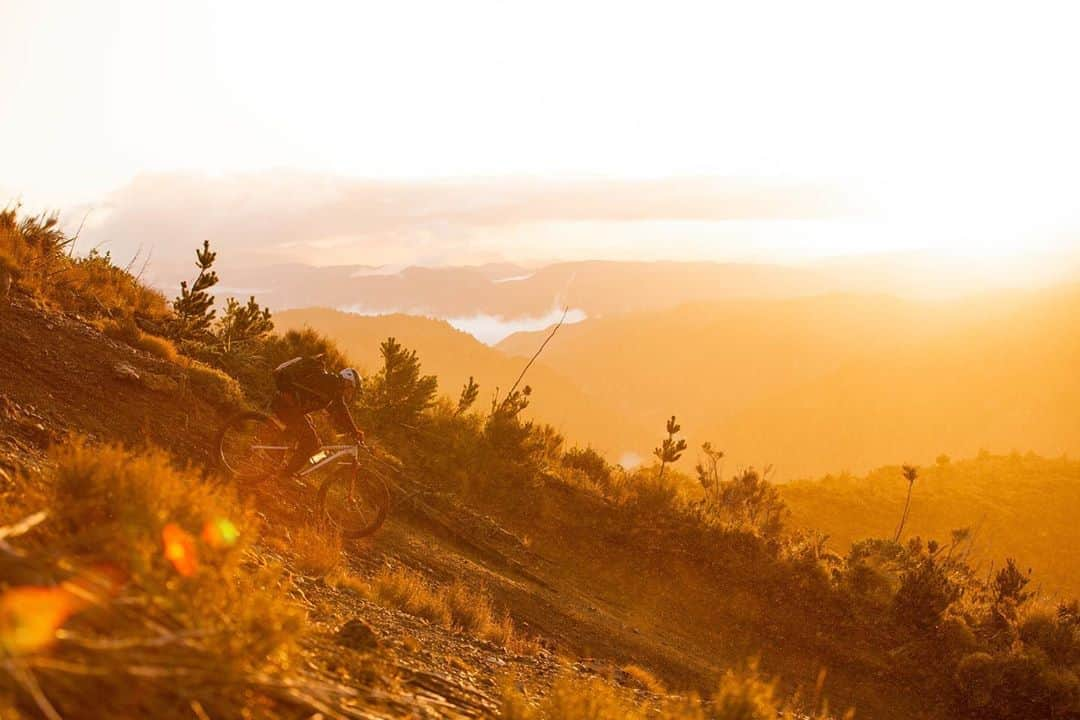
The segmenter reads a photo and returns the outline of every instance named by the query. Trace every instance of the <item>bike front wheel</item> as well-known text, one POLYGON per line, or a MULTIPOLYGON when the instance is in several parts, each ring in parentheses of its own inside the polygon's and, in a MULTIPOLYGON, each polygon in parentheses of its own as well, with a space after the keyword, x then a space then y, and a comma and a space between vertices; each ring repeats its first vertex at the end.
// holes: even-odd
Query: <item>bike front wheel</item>
POLYGON ((362 473, 356 466, 342 465, 329 474, 319 489, 316 506, 319 519, 348 539, 354 539, 371 535, 381 527, 388 514, 390 499, 388 487, 381 479, 367 473, 362 473))
POLYGON ((218 441, 218 453, 221 466, 229 475, 246 482, 256 482, 281 474, 295 450, 296 442, 289 439, 283 427, 271 415, 252 411, 238 414, 226 422, 219 434, 218 441))

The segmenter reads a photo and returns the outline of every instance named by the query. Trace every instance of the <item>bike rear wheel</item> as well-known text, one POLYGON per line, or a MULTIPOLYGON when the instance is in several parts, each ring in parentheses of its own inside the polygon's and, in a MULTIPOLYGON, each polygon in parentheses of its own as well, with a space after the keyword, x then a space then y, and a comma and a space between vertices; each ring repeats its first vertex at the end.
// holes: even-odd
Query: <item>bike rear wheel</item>
POLYGON ((273 417, 265 413, 250 411, 238 414, 226 422, 219 434, 218 443, 219 460, 223 469, 234 478, 247 482, 255 482, 276 476, 283 471, 296 448, 296 443, 288 438, 283 426, 273 417))
POLYGON ((329 473, 319 489, 316 504, 318 518, 346 538, 355 539, 371 535, 379 529, 386 519, 390 503, 389 489, 382 480, 351 465, 341 465, 329 473))

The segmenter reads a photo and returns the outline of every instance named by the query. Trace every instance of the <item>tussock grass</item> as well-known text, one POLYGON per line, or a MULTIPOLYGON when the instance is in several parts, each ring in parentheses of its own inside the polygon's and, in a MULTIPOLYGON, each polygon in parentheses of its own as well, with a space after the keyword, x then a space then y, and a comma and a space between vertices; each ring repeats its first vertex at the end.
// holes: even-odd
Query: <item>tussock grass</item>
POLYGON ((155 356, 170 362, 176 362, 179 354, 175 346, 172 342, 165 338, 158 336, 142 333, 134 343, 134 347, 155 356))
MULTIPOLYGON (((629 699, 619 696, 611 686, 599 679, 583 679, 567 676, 556 680, 547 696, 538 704, 531 704, 521 693, 509 688, 503 691, 501 717, 505 720, 644 720, 650 716, 645 710, 629 699)), ((659 718, 694 717, 694 716, 655 715, 659 718)))
POLYGON ((307 525, 302 525, 292 532, 292 542, 290 546, 297 570, 306 575, 314 577, 326 576, 340 566, 342 559, 342 541, 340 535, 330 531, 326 531, 307 525))
POLYGON ((472 587, 459 578, 448 585, 437 585, 426 580, 420 573, 399 566, 392 568, 384 567, 369 581, 366 595, 372 600, 391 607, 397 607, 434 624, 457 630, 521 654, 534 654, 538 649, 536 643, 520 634, 507 614, 499 614, 490 595, 485 589, 472 587))
MULTIPOLYGON (((794 720, 795 716, 776 695, 775 683, 762 677, 758 671, 756 663, 752 661, 743 670, 726 672, 715 693, 709 698, 664 698, 650 708, 628 693, 622 693, 598 678, 583 678, 567 674, 555 681, 549 693, 537 702, 532 702, 511 685, 504 685, 501 701, 501 716, 506 720, 646 720, 794 720)), ((813 718, 817 720, 826 720, 828 713, 824 710, 813 718)), ((849 720, 853 715, 849 713, 843 717, 849 720)))
POLYGON ((453 619, 445 597, 436 592, 435 588, 427 583, 422 575, 402 567, 381 569, 371 581, 372 598, 382 604, 401 609, 413 615, 426 619, 434 624, 447 627, 451 626, 453 619))
POLYGON ((177 362, 179 355, 177 348, 172 342, 165 338, 146 333, 137 326, 132 317, 115 320, 109 320, 104 322, 101 327, 103 333, 111 338, 170 362, 177 362))
POLYGON ((338 589, 345 589, 350 591, 363 598, 369 598, 370 586, 364 579, 350 572, 340 565, 327 574, 325 579, 327 584, 331 587, 338 589))
POLYGON ((287 597, 287 583, 280 567, 250 562, 259 524, 251 510, 241 505, 231 490, 202 482, 196 473, 176 468, 165 454, 155 451, 135 453, 114 446, 98 447, 77 439, 53 451, 42 482, 21 475, 15 480, 14 494, 24 500, 4 505, 0 521, 8 523, 30 503, 42 503, 46 512, 33 528, 7 537, 18 553, 0 553, 0 577, 11 579, 0 594, 0 644, 15 660, 0 667, 0 703, 5 716, 126 717, 189 718, 196 703, 211 717, 239 717, 257 707, 254 714, 270 717, 309 715, 316 710, 297 671, 297 641, 305 626, 304 614, 287 597), (11 635, 12 628, 38 628, 37 636, 11 635), (24 595, 63 602, 20 602, 24 595), (27 671, 40 691, 31 694, 27 671), (292 682, 296 691, 282 690, 292 682))
POLYGON ((442 589, 442 594, 449 609, 455 625, 471 633, 487 639, 496 623, 496 612, 489 595, 481 591, 476 591, 460 579, 456 579, 450 586, 442 589))

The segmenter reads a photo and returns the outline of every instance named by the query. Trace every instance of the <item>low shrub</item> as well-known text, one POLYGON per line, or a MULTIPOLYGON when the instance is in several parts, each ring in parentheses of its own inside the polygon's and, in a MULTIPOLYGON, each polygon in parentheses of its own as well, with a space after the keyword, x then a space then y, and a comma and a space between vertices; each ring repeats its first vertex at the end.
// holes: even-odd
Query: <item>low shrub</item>
POLYGON ((678 515, 681 495, 680 486, 684 485, 682 476, 671 470, 661 477, 656 468, 644 468, 627 475, 622 484, 622 504, 628 509, 638 514, 661 515, 678 515))
POLYGON ((151 323, 162 323, 171 313, 164 295, 159 291, 144 284, 126 269, 116 266, 108 253, 102 254, 93 251, 83 258, 68 258, 50 294, 64 309, 81 314, 85 317, 136 318, 151 323))
POLYGON ((496 614, 490 596, 482 591, 477 591, 470 587, 463 580, 457 579, 444 590, 444 596, 454 625, 470 633, 487 639, 493 627, 496 623, 496 614))
POLYGON ((225 372, 197 361, 192 360, 187 362, 186 372, 187 388, 191 393, 217 406, 230 409, 242 407, 245 403, 244 393, 239 383, 225 372))
POLYGON ((585 475, 590 481, 603 490, 610 488, 613 479, 612 468, 601 454, 590 447, 582 448, 574 447, 564 453, 561 460, 563 467, 579 471, 585 475))
POLYGON ((326 581, 329 586, 335 588, 348 590, 363 598, 369 598, 371 590, 369 583, 361 577, 348 571, 339 565, 332 570, 326 577, 326 581))
POLYGON ((894 598, 894 610, 900 623, 916 630, 925 632, 938 626, 946 610, 963 595, 963 586, 955 582, 950 576, 947 567, 929 555, 916 560, 912 567, 904 571, 900 579, 900 585, 894 598))
POLYGON ((1006 653, 994 655, 984 652, 972 653, 961 660, 956 671, 957 710, 961 717, 983 720, 1025 720, 1029 718, 1080 718, 1080 680, 1076 668, 1056 666, 1039 653, 1021 650, 1013 650, 1006 653))
POLYGON ((760 675, 756 662, 751 662, 746 669, 738 671, 730 670, 724 674, 718 690, 712 698, 714 717, 733 720, 773 720, 781 716, 781 707, 775 695, 776 683, 765 679, 760 675))
POLYGON ((240 716, 254 706, 266 715, 297 702, 275 688, 284 686, 294 664, 296 643, 306 623, 302 612, 288 599, 286 582, 279 566, 254 566, 246 560, 259 529, 256 517, 229 490, 202 482, 197 474, 174 468, 165 454, 155 451, 136 454, 117 447, 96 447, 76 439, 54 450, 45 471, 44 496, 49 515, 37 527, 19 538, 20 555, 0 555, 0 576, 37 578, 36 585, 6 586, 0 597, 0 647, 29 664, 47 659, 50 669, 37 674, 40 697, 20 692, 24 684, 0 667, 0 707, 7 697, 18 712, 35 717, 42 713, 68 718, 137 717, 188 718, 196 704, 214 716, 240 716))

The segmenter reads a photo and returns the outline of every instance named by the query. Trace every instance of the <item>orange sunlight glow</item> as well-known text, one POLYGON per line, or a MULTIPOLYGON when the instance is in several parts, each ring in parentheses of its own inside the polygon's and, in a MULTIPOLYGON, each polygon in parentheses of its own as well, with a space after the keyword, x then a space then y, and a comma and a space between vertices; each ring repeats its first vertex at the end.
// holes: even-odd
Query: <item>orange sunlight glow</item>
POLYGON ((207 522, 204 526, 201 536, 202 540, 209 546, 215 549, 221 549, 233 546, 237 541, 239 537, 239 532, 235 525, 227 518, 218 518, 207 522))
MULTIPOLYGON (((912 3, 896 6, 843 1, 798 4, 677 2, 658 4, 548 2, 531 6, 489 2, 310 2, 302 9, 244 0, 227 3, 145 3, 132 0, 56 5, 16 0, 0 26, 0 81, 5 87, 6 110, 0 114, 0 190, 38 207, 104 206, 107 194, 142 174, 184 171, 216 178, 288 168, 313 174, 306 189, 291 192, 290 205, 321 191, 320 176, 398 180, 480 177, 722 178, 811 182, 846 188, 864 202, 856 222, 821 222, 770 241, 773 222, 740 237, 740 258, 800 259, 812 243, 816 255, 933 250, 952 257, 989 258, 1006 274, 1010 258, 1036 253, 1076 254, 1080 209, 1073 190, 1080 181, 1080 95, 1069 91, 1080 54, 1072 33, 1080 19, 1074 3, 1046 3, 1017 12, 1008 5, 912 3), (61 96, 80 113, 39 113, 61 96)), ((721 227, 649 236, 643 246, 621 226, 584 246, 592 256, 637 259, 659 245, 686 259, 718 260, 730 246, 721 227)), ((536 234, 520 257, 584 252, 553 229, 536 234)), ((418 235, 438 230, 439 209, 417 208, 432 223, 418 235)), ((344 254, 361 256, 364 243, 356 240, 344 254)))
POLYGON ((194 537, 175 523, 169 523, 162 530, 165 557, 171 562, 178 573, 185 577, 193 576, 198 568, 198 555, 194 537))
POLYGON ((48 649, 57 638, 57 632, 69 618, 90 606, 118 593, 124 582, 122 573, 112 566, 98 566, 56 586, 19 586, 10 588, 0 596, 0 651, 9 655, 23 655, 48 649))
POLYGON ((55 641, 57 631, 69 617, 84 606, 83 601, 63 587, 22 586, 9 589, 0 598, 0 647, 8 655, 22 655, 39 651, 48 647, 55 641))

